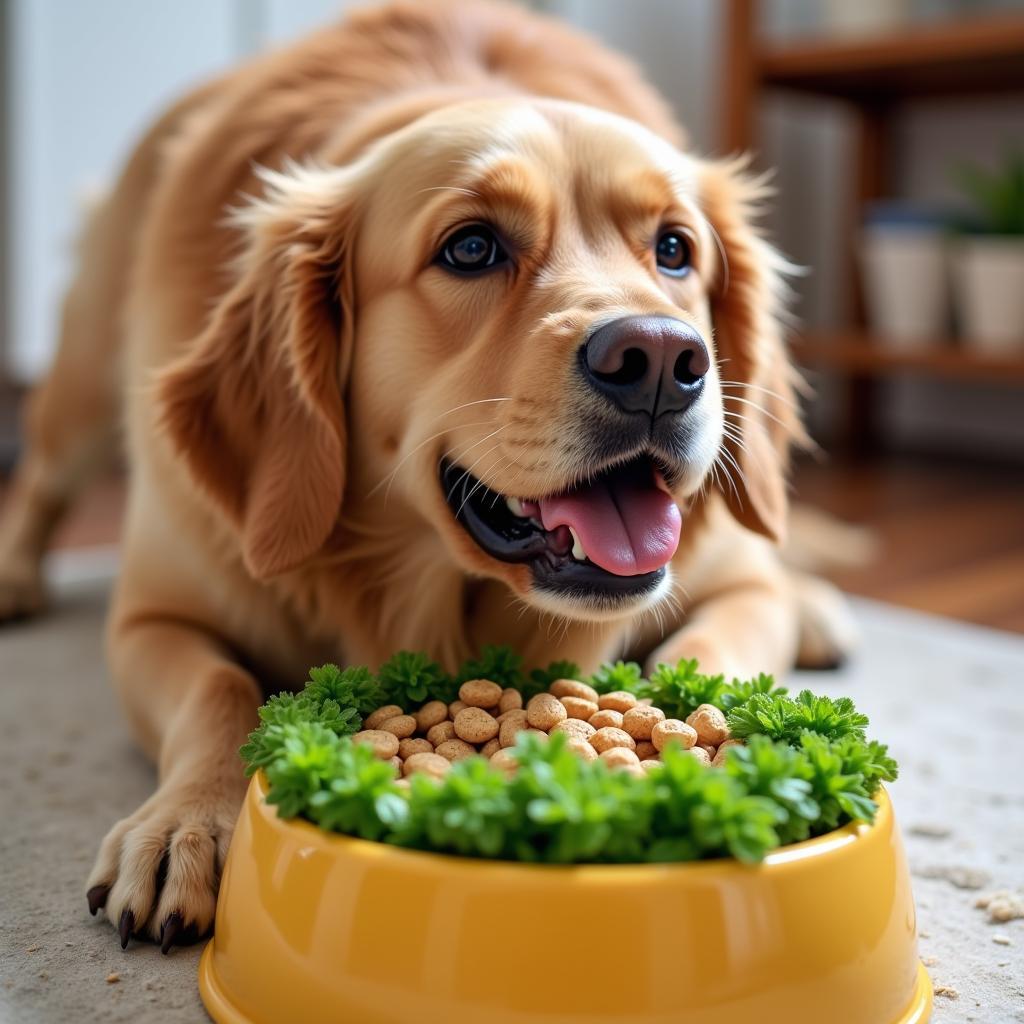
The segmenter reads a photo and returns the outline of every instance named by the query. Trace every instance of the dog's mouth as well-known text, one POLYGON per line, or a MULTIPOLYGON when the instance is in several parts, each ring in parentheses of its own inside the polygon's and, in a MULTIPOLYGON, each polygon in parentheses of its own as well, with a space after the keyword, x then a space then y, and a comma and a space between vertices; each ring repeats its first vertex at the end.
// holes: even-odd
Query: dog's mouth
POLYGON ((646 595, 658 587, 678 546, 683 516, 669 491, 664 467, 650 456, 642 455, 605 469, 590 480, 560 493, 533 499, 519 498, 494 491, 454 463, 444 460, 440 466, 440 480, 448 504, 458 522, 487 554, 504 562, 529 564, 538 588, 578 597, 620 600, 646 595))

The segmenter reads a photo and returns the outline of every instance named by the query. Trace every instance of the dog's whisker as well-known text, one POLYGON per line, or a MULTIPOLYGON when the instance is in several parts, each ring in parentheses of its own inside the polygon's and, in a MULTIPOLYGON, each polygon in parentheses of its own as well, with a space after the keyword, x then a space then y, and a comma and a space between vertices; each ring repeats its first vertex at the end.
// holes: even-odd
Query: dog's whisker
POLYGON ((477 447, 494 437, 508 426, 505 424, 500 426, 495 430, 488 434, 464 446, 454 445, 442 454, 442 459, 447 459, 453 462, 460 462, 464 459, 477 447))
POLYGON ((742 503, 738 490, 726 465, 720 460, 728 454, 724 446, 720 447, 714 464, 713 465, 716 470, 721 470, 721 478, 716 474, 716 484, 721 492, 725 493, 725 489, 722 485, 721 479, 723 479, 735 497, 738 503, 742 503))
MULTIPOLYGON (((747 490, 750 490, 749 482, 744 472, 735 458, 724 446, 720 451, 722 455, 730 466, 735 469, 737 476, 747 490)), ((737 493, 737 499, 740 500, 739 494, 737 493)))
POLYGON ((709 229, 721 258, 723 269, 723 278, 721 291, 721 295, 724 296, 728 293, 730 282, 730 271, 727 251, 719 233, 713 224, 707 219, 706 224, 709 229))
POLYGON ((788 427, 783 420, 771 413, 758 403, 740 396, 735 395, 723 394, 723 399, 726 400, 739 402, 749 406, 757 410, 764 416, 772 420, 784 428, 788 427))
MULTIPOLYGON (((501 447, 501 441, 478 457, 457 479, 447 494, 447 500, 450 502, 454 493, 461 484, 467 477, 472 475, 473 469, 485 458, 501 447)), ((490 437, 494 436, 503 428, 499 428, 499 431, 495 431, 490 437)), ((482 442, 476 442, 473 447, 482 442)))
POLYGON ((465 403, 451 408, 435 417, 431 422, 433 422, 460 410, 483 404, 512 401, 509 396, 499 397, 487 398, 465 403))
POLYGON ((787 397, 772 389, 761 385, 748 382, 720 380, 721 387, 741 387, 762 392, 774 398, 793 409, 797 408, 797 404, 787 397))
POLYGON ((729 424, 723 424, 723 433, 726 438, 733 442, 740 451, 750 454, 743 436, 734 428, 730 428, 729 424))
MULTIPOLYGON (((367 499, 371 498, 383 485, 388 484, 388 494, 390 493, 390 483, 407 461, 426 445, 445 434, 450 428, 445 428, 420 442, 409 452, 405 455, 389 474, 380 480, 366 495, 367 499)), ((460 425, 466 427, 489 425, 494 420, 486 420, 460 425)), ((388 495, 384 499, 386 504, 388 495)))
POLYGON ((479 193, 473 190, 459 186, 434 186, 432 187, 426 187, 419 190, 413 194, 418 195, 428 192, 435 191, 450 191, 455 192, 469 196, 473 198, 481 198, 479 193))

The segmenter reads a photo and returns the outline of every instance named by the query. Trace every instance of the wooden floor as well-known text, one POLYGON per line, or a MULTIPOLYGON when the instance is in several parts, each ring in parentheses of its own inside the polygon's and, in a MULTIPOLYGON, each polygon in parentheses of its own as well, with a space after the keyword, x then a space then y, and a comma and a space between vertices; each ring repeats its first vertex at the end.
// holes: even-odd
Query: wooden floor
POLYGON ((851 592, 992 627, 1024 633, 1024 469, 895 459, 861 464, 802 464, 797 471, 794 488, 799 499, 851 522, 869 525, 879 540, 879 552, 872 564, 834 575, 836 582, 851 592))
MULTIPOLYGON (((794 478, 794 496, 840 518, 871 527, 879 540, 879 554, 872 564, 834 574, 836 582, 853 593, 998 628, 1024 633, 1024 471, 898 459, 858 464, 800 464, 794 478)), ((59 548, 115 543, 120 528, 123 485, 113 478, 96 486, 60 530, 56 543, 59 548)))

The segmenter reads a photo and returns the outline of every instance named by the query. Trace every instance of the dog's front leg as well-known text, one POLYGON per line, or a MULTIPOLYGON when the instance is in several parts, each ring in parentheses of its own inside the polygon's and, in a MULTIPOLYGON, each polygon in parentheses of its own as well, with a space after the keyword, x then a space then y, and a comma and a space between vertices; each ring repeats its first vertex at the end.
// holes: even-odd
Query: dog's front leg
POLYGON ((728 678, 749 678, 761 672, 772 673, 781 678, 793 668, 798 644, 799 626, 795 601, 785 578, 780 573, 777 578, 754 578, 736 582, 696 603, 691 609, 684 625, 665 639, 647 658, 648 671, 660 662, 674 664, 683 658, 697 658, 702 672, 723 673, 728 678))
POLYGON ((101 905, 120 932, 122 946, 135 934, 160 941, 165 952, 175 943, 191 941, 208 931, 212 924, 220 873, 246 785, 238 748, 255 725, 262 696, 255 679, 234 663, 211 635, 184 622, 120 610, 112 619, 110 642, 111 664, 127 710, 142 743, 158 764, 159 789, 137 811, 114 825, 104 840, 87 883, 87 898, 93 914, 101 905))

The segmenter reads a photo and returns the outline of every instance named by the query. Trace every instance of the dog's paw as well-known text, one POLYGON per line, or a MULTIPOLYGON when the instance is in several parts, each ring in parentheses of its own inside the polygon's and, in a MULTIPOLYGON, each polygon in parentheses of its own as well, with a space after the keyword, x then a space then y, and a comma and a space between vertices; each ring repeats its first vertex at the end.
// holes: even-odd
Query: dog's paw
POLYGON ((799 646, 797 661, 799 668, 821 670, 835 669, 843 665, 855 651, 859 641, 859 632, 846 597, 831 583, 809 575, 793 573, 793 581, 799 615, 799 646))
POLYGON ((132 937, 153 939, 166 954, 173 945, 188 945, 207 935, 212 926, 221 871, 244 792, 244 784, 212 783, 160 788, 136 813, 116 824, 104 839, 87 884, 87 902, 92 915, 102 908, 118 931, 123 949, 132 937))
POLYGON ((46 593, 41 568, 37 560, 18 557, 8 557, 0 552, 0 625, 27 619, 41 612, 46 607, 46 593))

